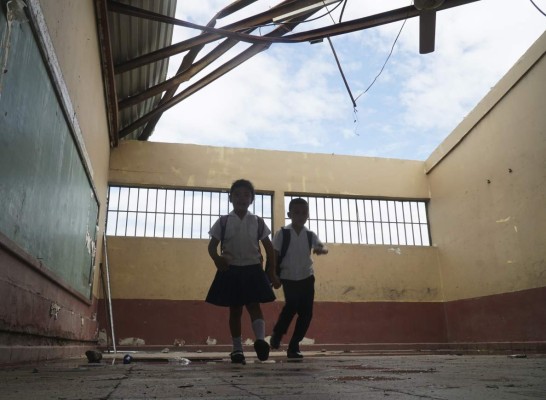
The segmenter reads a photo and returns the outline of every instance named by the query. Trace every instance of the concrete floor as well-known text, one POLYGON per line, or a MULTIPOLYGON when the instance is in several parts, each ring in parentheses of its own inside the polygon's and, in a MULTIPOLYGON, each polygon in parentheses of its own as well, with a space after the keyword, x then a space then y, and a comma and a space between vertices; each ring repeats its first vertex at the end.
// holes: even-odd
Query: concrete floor
POLYGON ((227 353, 172 352, 166 353, 129 352, 133 359, 130 364, 122 364, 123 353, 103 355, 103 360, 97 364, 89 364, 85 358, 58 361, 42 364, 0 368, 0 399, 248 399, 265 400, 274 399, 312 400, 335 399, 496 399, 546 399, 546 355, 535 354, 523 355, 472 355, 383 353, 379 355, 371 355, 364 352, 304 352, 305 358, 302 362, 288 362, 283 352, 272 352, 269 360, 263 363, 258 361, 252 352, 246 351, 247 365, 231 365, 227 353), (185 366, 186 358, 191 362, 185 366))

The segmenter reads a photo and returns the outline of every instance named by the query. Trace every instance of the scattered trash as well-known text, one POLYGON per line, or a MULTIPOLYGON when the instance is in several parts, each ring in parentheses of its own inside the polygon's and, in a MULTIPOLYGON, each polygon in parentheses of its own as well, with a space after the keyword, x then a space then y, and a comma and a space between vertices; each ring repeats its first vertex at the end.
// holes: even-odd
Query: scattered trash
POLYGON ((512 358, 527 358, 527 355, 525 354, 512 354, 514 355, 510 355, 507 357, 512 358))
POLYGON ((215 345, 217 344, 217 340, 208 336, 206 340, 206 344, 209 345, 215 345))
POLYGON ((145 345, 145 341, 144 340, 140 338, 135 338, 131 337, 129 338, 124 338, 119 340, 119 345, 122 346, 143 346, 145 345))
POLYGON ((110 344, 111 344, 109 340, 105 329, 101 329, 99 332, 98 337, 98 343, 96 343, 100 346, 106 346, 110 344))
POLYGON ((89 350, 85 352, 85 354, 88 360, 88 363, 100 363, 100 362, 102 358, 102 353, 98 351, 94 350, 89 350))
POLYGON ((165 348, 160 352, 165 353, 169 353, 169 348, 165 348))
POLYGON ((175 339, 174 342, 174 346, 179 347, 184 345, 185 344, 185 340, 181 339, 175 339))
POLYGON ((133 358, 131 355, 127 354, 123 357, 123 364, 130 364, 132 362, 133 358))
POLYGON ((305 337, 301 340, 300 344, 303 345, 311 345, 315 344, 315 340, 310 338, 305 337))
POLYGON ((169 364, 185 365, 189 365, 191 362, 189 359, 181 357, 177 357, 169 359, 169 364))

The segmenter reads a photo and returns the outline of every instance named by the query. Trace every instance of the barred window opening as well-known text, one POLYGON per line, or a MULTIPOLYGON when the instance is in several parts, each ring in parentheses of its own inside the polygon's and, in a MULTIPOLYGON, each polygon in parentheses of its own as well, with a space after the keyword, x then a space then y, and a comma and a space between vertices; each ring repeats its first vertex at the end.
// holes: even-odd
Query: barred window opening
MULTIPOLYGON (((425 201, 329 197, 297 195, 288 195, 284 199, 287 212, 290 200, 297 197, 305 199, 309 204, 309 217, 306 226, 317 234, 322 241, 328 243, 340 243, 363 244, 430 246, 430 238, 426 205, 425 201)), ((285 225, 290 224, 290 219, 286 216, 285 225)))
MULTIPOLYGON (((233 210, 227 191, 189 190, 185 189, 140 188, 136 187, 110 186, 108 196, 107 235, 112 236, 156 237, 177 238, 208 239, 211 226, 221 215, 226 215, 233 210)), ((249 208, 252 213, 262 217, 268 226, 272 227, 272 198, 271 194, 256 193, 254 202, 249 208)))

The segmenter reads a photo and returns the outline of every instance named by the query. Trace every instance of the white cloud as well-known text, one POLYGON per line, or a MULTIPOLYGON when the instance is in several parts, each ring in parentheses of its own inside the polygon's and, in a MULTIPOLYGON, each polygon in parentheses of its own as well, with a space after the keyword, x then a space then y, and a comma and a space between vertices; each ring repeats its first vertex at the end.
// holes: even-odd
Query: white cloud
MULTIPOLYGON (((277 44, 228 73, 163 115, 151 140, 242 147, 254 147, 287 150, 328 152, 417 159, 424 159, 473 108, 544 30, 544 19, 528 1, 500 0, 483 0, 437 13, 436 51, 428 55, 418 55, 418 18, 408 20, 387 66, 370 91, 358 101, 357 124, 352 113, 352 106, 327 42, 315 45, 304 43, 295 45, 277 44)), ((399 22, 332 38, 354 97, 358 95, 369 85, 384 63, 402 23, 399 22)), ((179 2, 179 18, 205 23, 227 3, 219 0, 179 2)), ((365 7, 358 1, 348 1, 344 21, 408 5, 406 1, 367 2, 365 7)), ((278 2, 256 1, 253 11, 260 11, 278 2)), ((218 27, 233 21, 242 15, 235 15, 219 22, 218 27)), ((328 24, 330 20, 325 18, 304 28, 328 24)), ((178 68, 180 57, 170 65, 171 75, 178 68)), ((189 32, 177 31, 176 40, 182 40, 189 32)))

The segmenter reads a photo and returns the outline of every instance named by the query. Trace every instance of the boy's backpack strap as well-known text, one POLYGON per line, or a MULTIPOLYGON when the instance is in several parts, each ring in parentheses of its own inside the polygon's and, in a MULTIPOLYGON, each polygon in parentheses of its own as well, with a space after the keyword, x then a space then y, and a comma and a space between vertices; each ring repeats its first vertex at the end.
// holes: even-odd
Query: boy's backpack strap
POLYGON ((308 230, 306 233, 307 233, 308 242, 310 251, 311 253, 312 248, 313 234, 314 233, 308 230))
POLYGON ((286 254, 290 243, 291 236, 290 229, 285 228, 281 228, 282 236, 282 241, 281 250, 278 258, 276 261, 276 272, 279 277, 281 273, 281 265, 282 261, 286 254))
POLYGON ((290 242, 291 236, 290 229, 285 228, 281 228, 282 234, 282 243, 280 255, 278 262, 279 267, 281 263, 287 252, 290 242))

